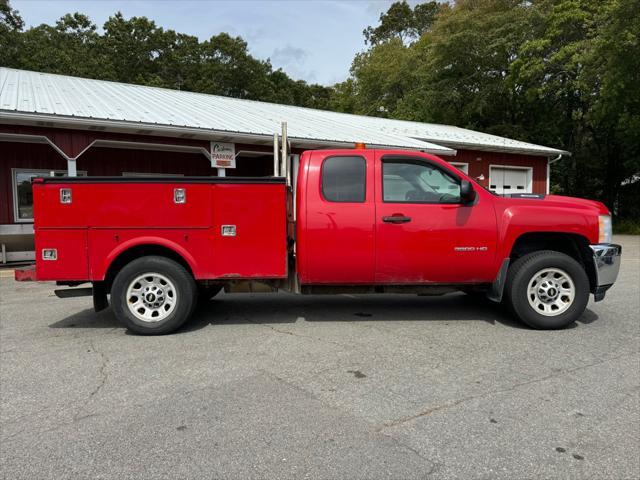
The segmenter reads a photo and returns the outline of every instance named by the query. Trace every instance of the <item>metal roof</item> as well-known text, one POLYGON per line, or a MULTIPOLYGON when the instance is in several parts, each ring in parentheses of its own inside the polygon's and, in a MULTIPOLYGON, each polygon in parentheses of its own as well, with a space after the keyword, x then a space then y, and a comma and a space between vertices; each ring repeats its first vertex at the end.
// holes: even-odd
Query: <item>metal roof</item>
POLYGON ((567 151, 511 139, 454 126, 400 120, 390 119, 381 119, 373 117, 357 116, 363 126, 377 127, 384 132, 402 135, 458 149, 466 149, 509 152, 543 156, 571 155, 567 151))
POLYGON ((227 137, 247 140, 253 138, 267 142, 280 128, 281 122, 287 122, 289 138, 294 145, 312 145, 343 146, 361 142, 373 146, 419 149, 442 155, 455 155, 455 148, 470 148, 548 156, 567 153, 559 150, 450 126, 377 118, 198 93, 13 69, 0 67, 0 121, 18 121, 26 123, 44 121, 57 125, 86 127, 95 126, 125 130, 147 129, 153 131, 189 133, 212 138, 227 137))

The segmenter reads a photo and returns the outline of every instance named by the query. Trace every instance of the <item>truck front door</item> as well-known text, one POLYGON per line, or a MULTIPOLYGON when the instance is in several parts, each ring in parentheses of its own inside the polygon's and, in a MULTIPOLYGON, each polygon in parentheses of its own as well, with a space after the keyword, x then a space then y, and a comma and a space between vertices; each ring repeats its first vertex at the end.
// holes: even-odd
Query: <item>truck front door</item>
POLYGON ((496 240, 496 221, 493 206, 483 194, 473 205, 463 205, 460 200, 460 177, 425 156, 380 154, 376 161, 376 284, 408 284, 482 282, 493 281, 496 240))

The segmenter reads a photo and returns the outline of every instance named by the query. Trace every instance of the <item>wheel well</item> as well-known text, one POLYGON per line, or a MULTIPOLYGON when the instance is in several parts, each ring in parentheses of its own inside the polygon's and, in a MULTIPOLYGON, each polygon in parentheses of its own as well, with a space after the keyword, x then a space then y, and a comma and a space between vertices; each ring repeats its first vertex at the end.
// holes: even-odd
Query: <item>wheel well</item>
POLYGON ((138 258, 152 255, 165 257, 175 261, 181 265, 193 276, 193 271, 189 265, 182 256, 169 248, 160 245, 148 244, 136 246, 126 250, 118 255, 110 265, 106 273, 104 281, 107 291, 110 291, 113 281, 118 273, 130 262, 138 258))
POLYGON ((581 235, 577 234, 548 232, 535 232, 523 234, 519 237, 514 244, 511 251, 510 256, 511 263, 523 256, 530 253, 541 250, 551 250, 563 253, 573 258, 582 265, 587 274, 592 292, 595 291, 597 284, 597 278, 595 268, 593 261, 593 253, 589 246, 589 240, 581 235))

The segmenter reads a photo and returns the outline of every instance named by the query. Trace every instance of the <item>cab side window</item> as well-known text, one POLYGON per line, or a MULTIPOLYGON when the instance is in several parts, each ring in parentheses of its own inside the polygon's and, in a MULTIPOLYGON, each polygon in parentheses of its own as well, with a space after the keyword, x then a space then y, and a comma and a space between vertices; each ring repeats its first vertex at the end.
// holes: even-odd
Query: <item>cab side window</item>
POLYGON ((383 180, 383 201, 390 203, 425 203, 442 204, 460 203, 460 180, 432 164, 409 160, 399 160, 387 161, 383 160, 382 168, 383 180))
POLYGON ((366 163, 364 157, 354 156, 338 156, 325 159, 322 165, 322 192, 324 199, 331 202, 350 203, 361 203, 365 201, 366 191, 366 163))

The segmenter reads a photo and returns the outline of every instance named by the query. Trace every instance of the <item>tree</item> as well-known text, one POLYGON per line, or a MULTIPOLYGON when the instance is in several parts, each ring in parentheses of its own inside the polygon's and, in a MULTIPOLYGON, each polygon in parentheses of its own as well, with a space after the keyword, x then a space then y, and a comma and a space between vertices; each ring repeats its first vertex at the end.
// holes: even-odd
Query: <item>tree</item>
MULTIPOLYGON (((568 150, 573 155, 554 164, 552 189, 562 193, 601 199, 619 214, 634 215, 640 200, 627 192, 622 200, 619 194, 622 183, 640 173, 640 11, 637 0, 458 0, 453 5, 426 16, 434 19, 419 34, 412 30, 411 18, 426 4, 419 4, 413 10, 403 2, 396 2, 381 17, 380 24, 364 31, 370 49, 354 57, 350 79, 336 87, 334 108, 348 108, 357 113, 456 125, 568 150)), ((627 187, 626 192, 638 191, 627 187)))
POLYGON ((441 4, 435 1, 417 4, 413 10, 405 0, 394 2, 385 13, 380 14, 379 25, 375 27, 368 27, 362 32, 365 37, 365 41, 371 45, 376 45, 392 39, 399 39, 402 43, 418 38, 430 29, 438 14, 448 8, 448 4, 441 4))
POLYGON ((346 113, 356 113, 357 109, 355 103, 357 96, 355 84, 353 78, 349 78, 343 82, 334 85, 331 91, 329 102, 329 109, 335 111, 346 113))
POLYGON ((356 55, 351 68, 355 97, 354 102, 355 111, 360 114, 386 117, 395 115, 398 105, 415 86, 415 78, 411 63, 412 50, 403 44, 399 37, 376 45, 366 52, 356 55))
POLYGON ((153 21, 145 17, 133 17, 126 20, 120 11, 107 20, 103 26, 104 32, 102 39, 102 47, 109 58, 114 77, 121 82, 145 84, 162 85, 163 83, 158 70, 158 58, 163 55, 168 47, 167 37, 162 27, 157 27, 153 21))
POLYGON ((19 66, 18 55, 20 48, 20 34, 24 26, 24 23, 18 12, 11 8, 7 0, 0 0, 0 65, 13 66, 19 66))
POLYGON ((597 29, 584 60, 585 68, 581 80, 592 102, 585 116, 586 127, 595 144, 600 161, 594 161, 597 178, 602 179, 602 197, 608 205, 619 207, 621 214, 640 215, 640 198, 619 206, 618 199, 622 184, 629 179, 640 174, 640 15, 637 2, 633 0, 616 0, 609 3, 600 11, 594 23, 597 29))
POLYGON ((103 78, 105 65, 103 56, 100 51, 99 36, 96 31, 96 27, 87 16, 77 13, 65 15, 57 21, 55 26, 41 25, 30 29, 21 34, 21 46, 19 54, 21 68, 88 77, 103 78))
POLYGON ((637 216, 640 200, 628 186, 624 198, 619 194, 623 181, 640 174, 640 11, 637 0, 458 0, 452 3, 424 2, 411 7, 406 1, 396 1, 380 17, 380 23, 363 31, 369 49, 355 56, 348 79, 330 88, 292 79, 283 70, 274 70, 270 62, 252 57, 244 40, 222 32, 201 43, 196 37, 161 28, 145 16, 126 19, 120 12, 108 18, 101 35, 88 17, 80 13, 67 14, 54 24, 25 29, 19 14, 4 0, 0 0, 0 65, 143 84, 361 114, 456 125, 569 150, 572 156, 554 164, 552 189, 562 193, 599 198, 622 215, 637 216))
POLYGON ((408 95, 398 114, 408 119, 428 121, 465 126, 503 135, 523 135, 517 127, 519 106, 517 89, 508 79, 510 65, 517 56, 518 49, 531 35, 529 10, 518 0, 498 0, 484 1, 466 0, 457 2, 454 8, 441 14, 431 31, 422 36, 413 47, 416 51, 414 65, 417 79, 416 86, 408 95))
POLYGON ((0 0, 0 64, 5 66, 161 87, 172 88, 320 108, 328 108, 333 89, 292 79, 282 70, 274 71, 270 62, 257 59, 249 53, 247 44, 242 38, 220 33, 201 43, 197 37, 163 29, 146 17, 125 18, 119 11, 103 24, 103 34, 99 33, 96 26, 87 16, 80 13, 66 14, 53 25, 40 25, 23 31, 24 25, 17 11, 12 9, 7 0, 0 0))
POLYGON ((272 84, 273 92, 272 97, 267 100, 276 103, 304 106, 310 108, 327 109, 331 108, 329 104, 333 90, 332 88, 314 84, 310 85, 306 82, 302 80, 293 80, 284 72, 280 68, 269 75, 269 79, 272 84))
POLYGON ((232 37, 224 32, 202 43, 200 52, 201 62, 199 69, 200 80, 196 83, 196 91, 249 99, 269 98, 272 93, 272 86, 267 78, 272 68, 269 63, 255 59, 248 52, 247 43, 239 37, 232 37))
POLYGON ((603 200, 611 209, 615 206, 621 182, 626 178, 640 171, 640 138, 638 133, 640 100, 639 74, 640 34, 640 14, 633 0, 611 0, 604 2, 593 0, 540 0, 534 5, 541 18, 535 38, 523 45, 519 59, 513 64, 512 77, 522 84, 526 100, 523 110, 536 112, 535 122, 529 122, 532 134, 539 138, 553 142, 572 152, 572 157, 558 165, 554 171, 554 178, 560 179, 555 188, 565 193, 594 196, 603 200), (543 130, 540 125, 552 126, 543 130))

